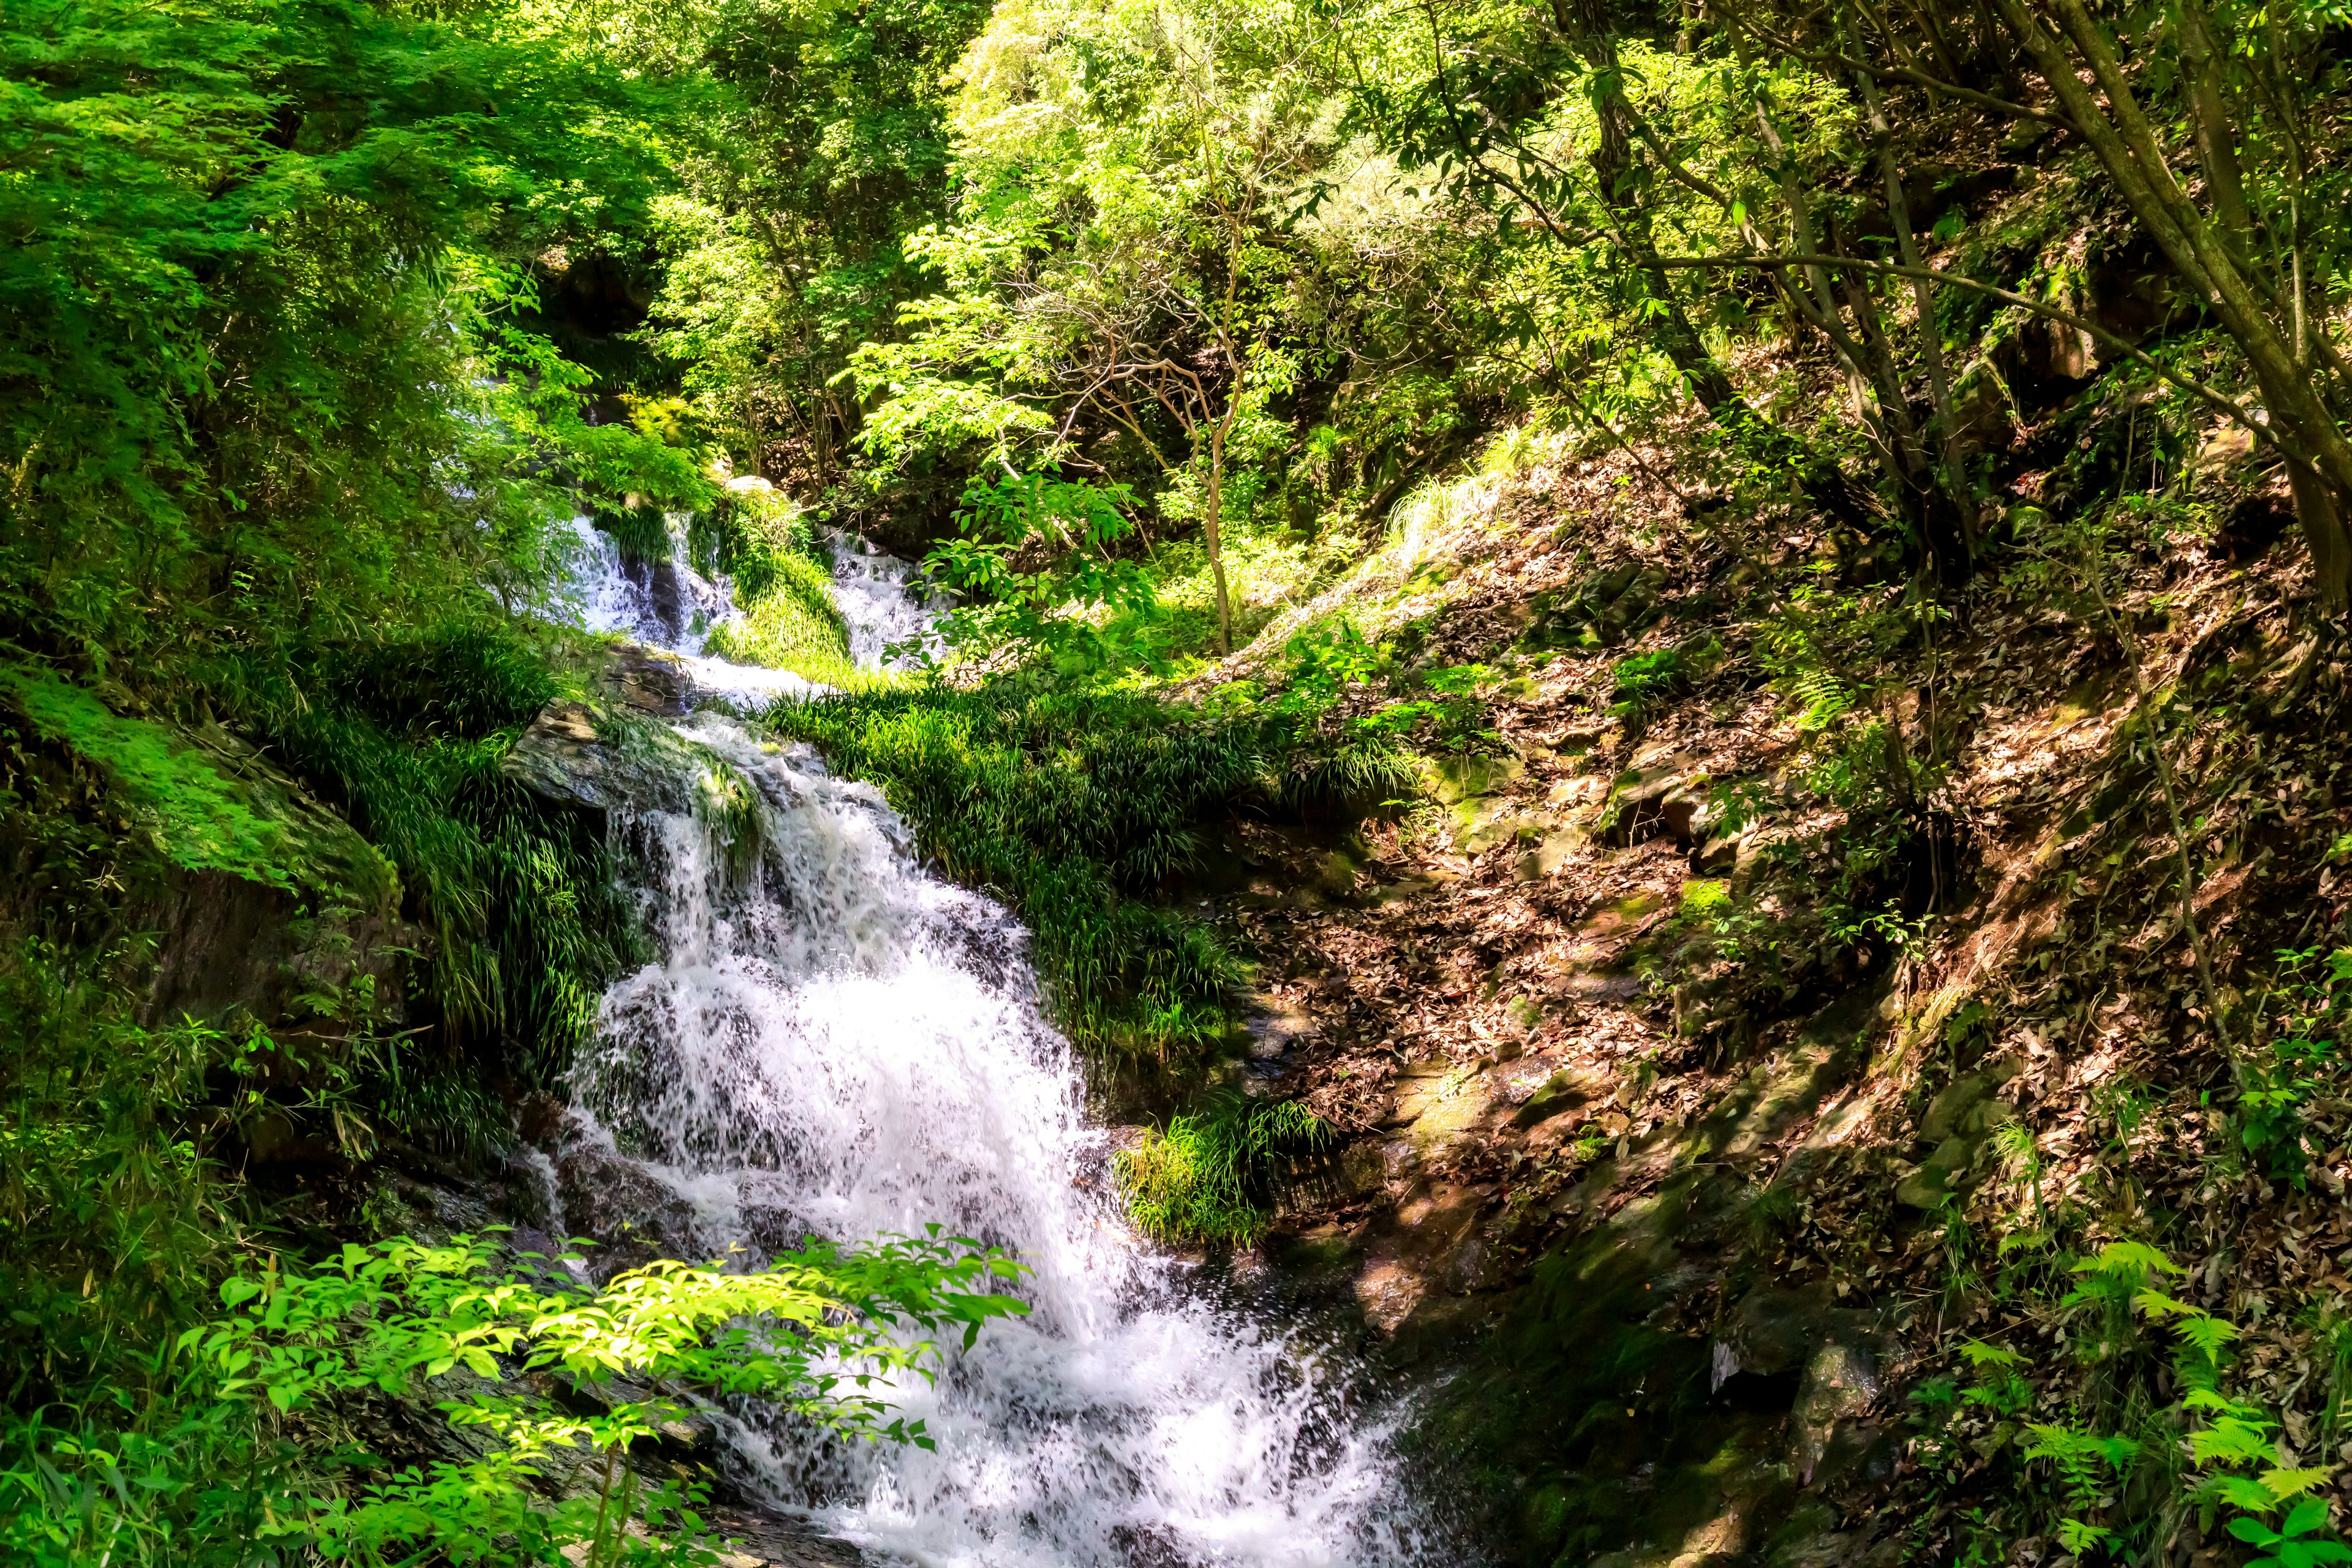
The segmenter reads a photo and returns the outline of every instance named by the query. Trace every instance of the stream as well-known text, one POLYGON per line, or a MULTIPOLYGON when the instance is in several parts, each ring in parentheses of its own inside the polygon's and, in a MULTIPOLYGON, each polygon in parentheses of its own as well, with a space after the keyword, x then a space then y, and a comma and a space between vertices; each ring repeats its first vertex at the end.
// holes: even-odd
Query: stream
MULTIPOLYGON (((1043 1015, 1023 928, 1003 906, 932 877, 915 858, 911 834, 872 786, 835 778, 811 748, 766 741, 754 724, 712 707, 673 721, 683 737, 726 759, 757 787, 761 832, 756 855, 728 854, 691 811, 615 811, 610 826, 661 956, 606 992, 596 1041, 577 1060, 555 1173, 564 1224, 635 1243, 618 1257, 767 1255, 815 1234, 848 1243, 927 1226, 1015 1247, 1034 1273, 1020 1285, 1033 1314, 992 1323, 930 1384, 908 1378, 889 1396, 938 1446, 849 1445, 759 1408, 738 1408, 724 1423, 730 1466, 745 1487, 842 1540, 934 1568, 1403 1565, 1461 1561, 1407 1483, 1391 1443, 1406 1413, 1351 1356, 1129 1232, 1109 1187, 1106 1137, 1082 1115, 1081 1063, 1043 1015)), ((681 655, 698 686, 742 709, 813 691, 805 680, 703 657, 706 628, 731 612, 726 584, 695 574, 682 552, 666 566, 628 565, 585 524, 576 599, 584 624, 681 655)), ((861 666, 923 634, 929 613, 908 566, 849 537, 832 542, 836 593, 861 666)))

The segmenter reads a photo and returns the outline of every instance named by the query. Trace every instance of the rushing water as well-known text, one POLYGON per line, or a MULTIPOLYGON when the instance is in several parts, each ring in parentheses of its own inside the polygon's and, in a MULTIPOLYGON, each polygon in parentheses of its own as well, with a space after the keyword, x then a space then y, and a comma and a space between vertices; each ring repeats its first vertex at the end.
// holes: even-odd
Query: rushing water
MULTIPOLYGON (((579 1060, 558 1188, 573 1221, 609 1235, 621 1223, 668 1255, 711 1256, 732 1245, 771 1251, 813 1233, 848 1241, 940 1225, 1021 1249, 1033 1315, 994 1323, 931 1384, 910 1379, 893 1397, 937 1439, 937 1449, 845 1444, 754 1411, 732 1424, 734 1461, 751 1482, 844 1537, 932 1565, 1405 1564, 1433 1558, 1433 1543, 1391 1468, 1387 1421, 1346 1363, 1250 1317, 1132 1237, 1106 1192, 1102 1142, 1081 1118, 1078 1063, 1041 1014, 1023 930, 1003 907, 925 873, 900 823, 870 786, 835 779, 807 747, 770 742, 740 719, 704 710, 677 726, 751 779, 761 799, 761 847, 756 859, 725 853, 693 814, 647 810, 614 820, 662 957, 608 991, 596 1045, 579 1060)), ((900 563, 838 544, 843 601, 866 663, 922 629, 900 563)), ((693 651, 632 583, 587 579, 582 595, 618 625, 693 651)), ((744 679, 721 673, 711 685, 741 691, 744 679)))

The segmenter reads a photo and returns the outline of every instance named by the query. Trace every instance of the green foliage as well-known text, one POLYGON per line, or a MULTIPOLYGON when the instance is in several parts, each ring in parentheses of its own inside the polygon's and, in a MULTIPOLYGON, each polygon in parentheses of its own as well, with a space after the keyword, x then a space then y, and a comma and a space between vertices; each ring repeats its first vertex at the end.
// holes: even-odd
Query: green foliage
POLYGON ((238 1244, 238 1218, 205 1151, 222 1129, 207 1084, 235 1056, 235 1043, 224 1031, 188 1020, 151 1030, 137 1021, 137 994, 120 982, 143 954, 135 948, 101 955, 81 954, 30 939, 0 952, 0 1359, 16 1369, 6 1409, 23 1412, 53 1401, 134 1406, 160 1389, 167 1336, 202 1307, 211 1283, 238 1244))
POLYGON ((2318 1498, 2304 1498, 2296 1502, 2275 1530, 2256 1518, 2241 1517, 2229 1522, 2230 1533, 2254 1548, 2259 1554, 2248 1561, 2247 1568, 2315 1568, 2321 1564, 2352 1562, 2352 1548, 2321 1532, 2330 1531, 2328 1504, 2318 1498))
POLYGON ((664 262, 649 338, 678 372, 699 419, 754 459, 772 457, 822 490, 841 478, 831 423, 855 427, 856 401, 835 384, 857 345, 894 335, 896 309, 924 287, 904 247, 907 237, 945 215, 951 189, 945 112, 947 81, 964 46, 987 20, 982 0, 887 0, 855 6, 745 0, 716 11, 637 13, 639 47, 707 69, 729 93, 711 106, 703 154, 687 172, 686 188, 655 204, 653 237, 664 262))
POLYGON ((1670 646, 1646 653, 1632 654, 1617 661, 1613 668, 1612 713, 1629 723, 1640 723, 1651 708, 1672 691, 1682 680, 1685 673, 1681 650, 1670 646))
POLYGON ((649 502, 622 510, 600 510, 592 514, 593 526, 614 540, 623 562, 642 564, 667 563, 673 556, 673 542, 667 521, 660 505, 649 502))
POLYGON ((489 1565, 573 1560, 594 1565, 714 1561, 695 1488, 646 1477, 625 1460, 629 1446, 688 1412, 671 1396, 644 1393, 651 1383, 767 1399, 845 1436, 929 1445, 921 1424, 893 1415, 876 1384, 895 1374, 932 1375, 943 1330, 969 1346, 987 1321, 1027 1309, 990 1286, 1021 1272, 1009 1255, 934 1233, 850 1251, 815 1243, 752 1271, 658 1262, 586 1290, 530 1254, 507 1261, 489 1237, 348 1244, 312 1269, 279 1258, 222 1282, 215 1310, 173 1339, 176 1363, 163 1409, 110 1433, 24 1423, 11 1433, 0 1489, 0 1541, 28 1562, 246 1563, 257 1542, 275 1552, 369 1563, 438 1559, 489 1565), (389 1472, 362 1452, 320 1456, 270 1440, 279 1419, 322 1419, 344 1401, 390 1394, 436 1403, 452 1425, 481 1433, 480 1456, 389 1472), (571 1473, 590 1483, 541 1501, 545 1481, 571 1473))
POLYGON ((1114 1155, 1114 1177, 1132 1221, 1142 1234, 1168 1242, 1251 1246, 1273 1217, 1265 1207, 1265 1187, 1273 1162, 1282 1155, 1310 1152, 1331 1141, 1331 1129, 1296 1100, 1272 1103, 1229 1092, 1214 1097, 1198 1112, 1179 1113, 1163 1131, 1145 1129, 1135 1146, 1114 1155))
POLYGON ((848 650, 846 627, 832 592, 830 565, 817 556, 806 512, 772 491, 756 491, 730 498, 714 511, 705 534, 709 564, 729 574, 741 619, 714 627, 706 646, 712 655, 736 661, 791 670, 815 681, 840 687, 857 679, 848 650))
POLYGON ((514 732, 506 728, 478 738, 415 730, 401 735, 362 711, 314 707, 285 719, 278 743, 305 771, 331 784, 357 826, 399 867, 411 898, 411 911, 434 936, 420 989, 440 1016, 442 1049, 453 1052, 468 1041, 518 1040, 528 1053, 517 1066, 541 1081, 551 1081, 593 1022, 604 985, 635 959, 635 930, 602 841, 584 823, 551 810, 501 769, 514 732))
POLYGON ((41 736, 103 771, 121 810, 160 859, 184 871, 223 873, 280 889, 330 889, 367 901, 389 886, 389 870, 365 847, 306 816, 289 801, 272 802, 235 776, 227 748, 208 749, 194 738, 152 722, 117 715, 89 693, 45 670, 0 666, 0 694, 20 708, 41 736))
POLYGON ((563 436, 586 430, 556 358, 513 332, 517 258, 641 206, 656 167, 646 137, 658 108, 605 57, 495 11, 438 24, 407 9, 236 0, 165 7, 30 0, 0 21, 0 227, 17 238, 0 265, 0 616, 10 640, 96 673, 117 669, 145 684, 235 658, 283 668, 305 647, 373 628, 429 621, 487 579, 512 595, 544 584, 563 436))
POLYGON ((2276 1015, 2269 1037, 2242 1067, 2236 1121, 2240 1143, 2271 1178, 2304 1186, 2309 1153, 2305 1111, 2307 1104, 2328 1089, 2340 1074, 2341 1056, 2336 1036, 2347 978, 2352 978, 2352 948, 2329 952, 2281 950, 2276 967, 2260 998, 2259 1015, 2276 1015))
POLYGON ((940 629, 950 646, 971 647, 1011 639, 1034 638, 1051 647, 1084 624, 1071 619, 1108 606, 1139 615, 1157 607, 1150 580, 1137 564, 1114 559, 1109 547, 1133 531, 1125 509, 1134 505, 1130 487, 1066 481, 1036 473, 975 478, 965 489, 954 521, 958 531, 936 543, 923 564, 944 586, 965 596, 965 607, 946 618, 940 629))
MULTIPOLYGON (((2167 1420, 2189 1424, 2185 1500, 2200 1506, 2210 1530, 2215 1510, 2227 1506, 2235 1515, 2228 1529, 2241 1540, 2275 1550, 2275 1561, 2314 1563, 2352 1560, 2352 1554, 2333 1542, 2308 1539, 2326 1521, 2324 1509, 2315 1518, 2295 1502, 2328 1480, 2328 1469, 2288 1466, 2272 1435, 2278 1426, 2259 1406, 2232 1396, 2222 1386, 2238 1331, 2233 1323, 2158 1288, 2164 1277, 2185 1272, 2160 1249, 2142 1242, 2120 1239, 2071 1266, 2078 1283, 2059 1304, 2164 1323, 2176 1342, 2171 1377, 2179 1398, 2167 1420), (2274 1531, 2263 1520, 2290 1507, 2285 1526, 2274 1531)), ((2033 1439, 2022 1457, 2050 1466, 2057 1480, 2061 1515, 2053 1527, 2068 1551, 2085 1553, 2115 1541, 2124 1521, 2110 1513, 2135 1471, 2173 1447, 2173 1425, 2157 1446, 2133 1434, 2104 1436, 2079 1422, 2026 1422, 2033 1439)), ((1961 1348, 1979 1367, 2015 1368, 2021 1360, 2013 1351, 1969 1342, 1961 1348)), ((2093 1352, 2102 1357, 2114 1352, 2112 1326, 2093 1352)))

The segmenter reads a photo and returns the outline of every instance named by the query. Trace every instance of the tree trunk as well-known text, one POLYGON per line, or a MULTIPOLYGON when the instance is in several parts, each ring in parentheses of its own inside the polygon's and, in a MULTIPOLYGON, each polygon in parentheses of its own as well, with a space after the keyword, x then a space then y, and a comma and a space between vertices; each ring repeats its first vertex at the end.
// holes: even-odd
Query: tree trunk
POLYGON ((1227 581, 1222 558, 1221 513, 1223 428, 1222 423, 1213 428, 1209 470, 1205 489, 1204 537, 1213 579, 1216 608, 1219 648, 1221 655, 1229 658, 1233 651, 1227 581))
POLYGON ((1630 263, 1659 309, 1648 330, 1651 341, 1664 350, 1699 402, 1731 438, 1735 448, 1753 461, 1791 471, 1811 500, 1852 527, 1867 527, 1869 514, 1856 488, 1834 464, 1814 456, 1797 437, 1764 418, 1741 396, 1689 319, 1659 258, 1647 210, 1641 203, 1632 175, 1633 121, 1622 99, 1619 60, 1605 23, 1591 15, 1572 18, 1565 0, 1554 0, 1554 24, 1582 53, 1606 83, 1597 100, 1601 138, 1589 161, 1630 263))
POLYGON ((2299 515, 2312 555, 2314 586, 2326 608, 2341 609, 2352 595, 2352 551, 2346 548, 2343 517, 2352 492, 2352 447, 2286 342, 2286 331, 2265 312, 2252 281, 2181 189, 2104 35, 2078 0, 2041 0, 2055 13, 2061 30, 2090 66, 2105 101, 2104 107, 2077 76, 2074 57, 2024 0, 1994 0, 2007 23, 2145 229, 2247 356, 2287 458, 2299 515))

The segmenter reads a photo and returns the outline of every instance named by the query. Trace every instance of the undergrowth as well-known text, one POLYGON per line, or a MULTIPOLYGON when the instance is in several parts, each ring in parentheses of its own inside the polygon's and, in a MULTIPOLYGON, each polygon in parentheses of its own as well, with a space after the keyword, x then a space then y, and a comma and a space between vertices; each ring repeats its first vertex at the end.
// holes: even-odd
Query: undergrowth
POLYGON ((1114 1176, 1136 1228, 1153 1238, 1173 1243, 1255 1244, 1271 1223, 1266 1191, 1274 1163, 1280 1157, 1319 1150, 1335 1137, 1331 1128, 1297 1101, 1269 1103, 1230 1092, 1213 1097, 1200 1111, 1177 1114, 1163 1131, 1145 1130, 1136 1145, 1114 1155, 1114 1176))
MULTIPOLYGON (((406 895, 404 910, 431 937, 416 988, 439 1025, 436 1043, 446 1063, 487 1048, 500 1066, 533 1082, 552 1082, 593 1023, 604 985, 637 957, 635 928, 600 835, 582 819, 552 810, 500 768, 522 727, 563 689, 546 656, 509 627, 455 624, 410 644, 370 647, 326 663, 320 700, 269 715, 278 747, 299 769, 329 788, 358 827, 399 867, 406 895)), ((413 1074, 401 1092, 415 1099, 432 1078, 413 1074)), ((447 1089, 423 1100, 449 1104, 447 1089)))

